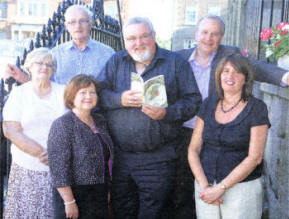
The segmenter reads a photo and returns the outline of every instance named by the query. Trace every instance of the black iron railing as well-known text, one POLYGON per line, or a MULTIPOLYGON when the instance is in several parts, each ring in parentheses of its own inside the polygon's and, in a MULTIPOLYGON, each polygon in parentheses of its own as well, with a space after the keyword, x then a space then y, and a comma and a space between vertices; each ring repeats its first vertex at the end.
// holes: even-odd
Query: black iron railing
MULTIPOLYGON (((64 29, 64 13, 68 7, 74 4, 85 4, 77 0, 64 0, 58 7, 56 12, 54 12, 52 18, 48 20, 47 25, 44 25, 42 31, 36 35, 36 38, 30 42, 29 48, 24 48, 23 57, 17 57, 16 64, 20 69, 24 62, 27 54, 35 48, 44 47, 52 48, 60 44, 70 40, 70 34, 64 29)), ((93 13, 94 23, 91 32, 91 38, 95 40, 103 43, 111 47, 116 51, 122 49, 122 39, 120 31, 121 29, 117 21, 110 17, 104 15, 103 4, 103 0, 93 0, 93 3, 90 9, 93 13)), ((5 182, 7 179, 10 169, 11 158, 10 153, 10 142, 4 137, 2 129, 2 111, 5 101, 11 90, 16 83, 14 79, 9 79, 4 83, 3 78, 0 82, 0 132, 0 192, 1 190, 0 199, 0 219, 2 218, 3 212, 3 207, 5 191, 5 182)))

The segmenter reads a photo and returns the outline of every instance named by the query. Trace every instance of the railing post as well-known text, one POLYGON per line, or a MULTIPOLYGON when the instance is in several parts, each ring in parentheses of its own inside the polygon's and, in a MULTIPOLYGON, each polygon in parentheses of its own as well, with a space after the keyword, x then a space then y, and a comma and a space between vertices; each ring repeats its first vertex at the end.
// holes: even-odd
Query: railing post
MULTIPOLYGON (((5 154, 6 156, 5 149, 5 142, 4 144, 5 138, 3 137, 2 124, 3 119, 2 117, 2 113, 0 116, 0 189, 1 193, 0 198, 0 217, 1 219, 3 214, 4 194, 4 184, 5 166, 6 161, 5 154)), ((5 92, 4 85, 4 81, 5 80, 1 79, 0 83, 0 101, 1 113, 3 108, 4 102, 5 92)))

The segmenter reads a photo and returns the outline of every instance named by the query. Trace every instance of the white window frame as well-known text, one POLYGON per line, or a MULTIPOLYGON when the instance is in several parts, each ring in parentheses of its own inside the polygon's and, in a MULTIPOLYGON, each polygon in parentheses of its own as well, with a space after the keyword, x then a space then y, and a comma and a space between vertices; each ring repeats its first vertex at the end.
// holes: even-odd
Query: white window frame
POLYGON ((7 19, 8 11, 8 2, 3 2, 2 1, 3 5, 7 6, 3 9, 6 9, 2 11, 2 10, 1 11, 1 15, 0 20, 6 20, 7 19), (3 12, 3 16, 2 13, 2 12, 3 12))
POLYGON ((186 49, 193 48, 196 44, 195 40, 193 39, 184 39, 184 41, 183 48, 186 49))
POLYGON ((40 16, 42 17, 46 17, 47 15, 47 3, 39 3, 39 8, 40 6, 39 12, 40 10, 40 16), (43 7, 44 5, 44 9, 43 7))
POLYGON ((220 16, 221 12, 220 14, 221 10, 220 7, 216 6, 212 7, 209 7, 208 10, 208 14, 210 14, 220 16))
POLYGON ((185 12, 185 24, 192 25, 196 25, 197 23, 197 15, 198 11, 196 7, 191 6, 187 6, 189 7, 186 7, 185 12), (194 20, 191 20, 190 16, 193 16, 193 12, 194 14, 194 20))
POLYGON ((32 0, 33 1, 25 0, 21 0, 18 2, 18 6, 17 13, 19 17, 24 17, 24 16, 36 18, 37 17, 46 17, 47 15, 47 3, 42 1, 32 0), (21 11, 21 7, 23 6, 23 11, 21 11), (43 9, 43 5, 45 5, 45 7, 43 11, 43 9), (31 13, 30 11, 31 8, 31 13), (43 13, 44 12, 44 15, 43 13))

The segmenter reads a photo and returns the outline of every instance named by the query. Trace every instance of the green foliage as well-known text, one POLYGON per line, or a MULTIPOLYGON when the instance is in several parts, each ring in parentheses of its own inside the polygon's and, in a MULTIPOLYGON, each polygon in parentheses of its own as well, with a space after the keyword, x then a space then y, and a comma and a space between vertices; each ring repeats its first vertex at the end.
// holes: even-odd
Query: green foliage
POLYGON ((169 50, 171 50, 171 39, 161 39, 158 37, 156 37, 156 41, 158 45, 162 48, 169 50))

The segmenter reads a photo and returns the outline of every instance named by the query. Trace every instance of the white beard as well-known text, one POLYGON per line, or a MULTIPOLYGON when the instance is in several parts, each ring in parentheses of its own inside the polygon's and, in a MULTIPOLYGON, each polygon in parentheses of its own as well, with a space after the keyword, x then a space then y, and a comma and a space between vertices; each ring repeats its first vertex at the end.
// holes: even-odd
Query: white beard
POLYGON ((133 51, 131 55, 134 60, 134 61, 139 62, 144 62, 150 59, 151 57, 151 51, 150 53, 149 49, 146 48, 145 52, 140 54, 137 54, 134 52, 133 51))

